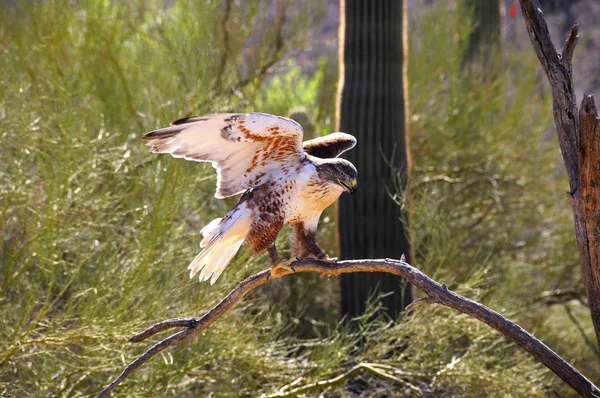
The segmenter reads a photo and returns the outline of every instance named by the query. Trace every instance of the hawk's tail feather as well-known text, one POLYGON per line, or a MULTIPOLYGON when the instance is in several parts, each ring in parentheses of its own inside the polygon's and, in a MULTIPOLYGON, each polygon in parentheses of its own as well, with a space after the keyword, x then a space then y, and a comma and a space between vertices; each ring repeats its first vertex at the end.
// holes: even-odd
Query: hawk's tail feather
POLYGON ((215 219, 210 223, 201 231, 204 236, 201 246, 205 246, 188 267, 190 271, 190 279, 199 273, 199 277, 200 281, 210 280, 210 284, 213 285, 242 245, 247 235, 250 230, 253 219, 253 212, 243 204, 237 207, 223 219, 215 219))
POLYGON ((203 248, 212 240, 217 233, 218 231, 219 224, 221 223, 222 219, 223 218, 216 218, 203 228, 200 232, 203 236, 204 237, 200 244, 200 247, 203 248))
POLYGON ((188 267, 190 270, 190 278, 194 277, 199 272, 199 280, 202 282, 210 279, 210 284, 213 285, 222 273, 233 257, 237 252, 246 238, 244 237, 235 241, 227 241, 219 240, 214 247, 208 247, 201 251, 188 267))

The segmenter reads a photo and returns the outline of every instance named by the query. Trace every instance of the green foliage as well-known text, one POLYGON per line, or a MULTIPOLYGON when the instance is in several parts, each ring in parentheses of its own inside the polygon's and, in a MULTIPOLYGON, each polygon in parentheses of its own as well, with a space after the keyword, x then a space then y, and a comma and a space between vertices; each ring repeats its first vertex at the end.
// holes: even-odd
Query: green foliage
MULTIPOLYGON (((186 266, 198 250, 198 229, 230 208, 234 200, 214 201, 214 174, 210 166, 151 155, 138 139, 143 133, 188 114, 250 109, 287 115, 298 105, 307 109, 317 135, 333 130, 336 67, 322 60, 311 77, 285 59, 304 46, 304 32, 321 11, 284 1, 268 7, 266 2, 235 2, 227 13, 226 2, 206 0, 179 1, 165 8, 162 1, 81 1, 53 0, 42 2, 5 2, 0 5, 0 228, 3 243, 0 247, 0 392, 8 396, 88 396, 94 394, 147 346, 127 344, 127 338, 157 320, 204 313, 240 280, 266 265, 264 259, 238 256, 213 288, 187 279, 186 266), (284 68, 273 78, 270 73, 277 65, 284 68)), ((461 57, 468 31, 458 16, 443 9, 424 15, 413 32, 410 71, 412 119, 412 229, 418 266, 461 292, 486 303, 520 321, 592 378, 600 373, 595 359, 561 305, 547 306, 547 290, 580 288, 570 217, 563 193, 566 181, 551 130, 549 95, 535 74, 537 66, 531 54, 517 54, 514 59, 497 60, 495 73, 461 69, 461 57)), ((377 362, 396 369, 403 385, 365 373, 329 391, 328 396, 416 395, 410 385, 443 396, 536 396, 563 385, 522 351, 481 323, 446 309, 423 306, 397 324, 365 314, 358 335, 337 324, 337 280, 301 274, 266 286, 196 338, 186 341, 143 366, 115 392, 115 396, 253 396, 274 391, 302 376, 301 384, 337 376, 360 362, 377 362)), ((584 307, 569 301, 572 313, 591 337, 591 325, 584 307)), ((331 251, 335 245, 331 210, 320 239, 331 251)))
POLYGON ((291 110, 303 110, 312 115, 312 123, 316 125, 318 131, 306 131, 308 137, 323 135, 333 131, 335 126, 334 113, 334 106, 337 78, 337 69, 330 64, 327 58, 321 58, 315 73, 308 76, 302 73, 300 66, 295 65, 291 60, 288 64, 288 71, 273 78, 268 85, 268 89, 262 92, 258 97, 255 106, 260 109, 267 108, 272 114, 287 114, 291 110))

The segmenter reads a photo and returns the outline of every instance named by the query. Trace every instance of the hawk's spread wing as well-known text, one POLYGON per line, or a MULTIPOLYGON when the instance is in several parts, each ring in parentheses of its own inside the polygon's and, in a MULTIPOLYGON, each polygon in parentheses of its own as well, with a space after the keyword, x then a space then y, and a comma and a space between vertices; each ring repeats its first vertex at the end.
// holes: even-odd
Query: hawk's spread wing
POLYGON ((250 113, 246 114, 220 114, 192 117, 175 121, 171 126, 145 134, 143 140, 157 153, 168 153, 173 156, 201 162, 212 162, 218 174, 216 197, 221 198, 235 195, 246 190, 262 185, 288 165, 297 164, 304 156, 302 145, 303 132, 301 126, 293 120, 261 113, 250 113))
POLYGON ((339 133, 334 133, 321 137, 305 141, 303 144, 303 149, 307 154, 321 158, 333 158, 338 156, 342 153, 352 148, 356 145, 356 138, 349 134, 339 133))

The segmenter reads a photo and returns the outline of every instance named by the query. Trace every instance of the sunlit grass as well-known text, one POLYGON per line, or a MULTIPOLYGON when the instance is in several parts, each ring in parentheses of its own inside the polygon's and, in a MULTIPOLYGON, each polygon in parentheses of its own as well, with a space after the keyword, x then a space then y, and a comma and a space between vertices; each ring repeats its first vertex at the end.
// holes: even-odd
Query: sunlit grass
MULTIPOLYGON (((143 133, 184 115, 245 109, 284 114, 300 106, 308 110, 317 134, 332 131, 336 68, 324 60, 313 76, 305 76, 285 59, 303 44, 303 33, 319 11, 288 9, 304 17, 289 18, 283 33, 284 49, 275 38, 277 24, 257 33, 255 23, 269 17, 264 2, 257 2, 249 9, 234 6, 225 46, 223 3, 206 0, 183 1, 165 9, 162 2, 55 1, 0 4, 0 229, 3 241, 0 250, 0 391, 9 396, 89 396, 96 392, 147 346, 126 343, 130 335, 161 319, 202 314, 243 278, 267 265, 263 258, 250 260, 241 252, 213 288, 187 279, 186 266, 198 251, 198 231, 209 221, 224 214, 236 200, 217 201, 213 197, 215 178, 210 166, 150 154, 138 139, 143 133), (282 72, 272 79, 259 71, 274 60, 282 72)), ((557 148, 550 134, 549 96, 535 73, 537 66, 531 54, 507 55, 495 65, 494 75, 463 73, 459 56, 468 30, 453 34, 459 17, 442 10, 424 16, 414 35, 410 60, 412 174, 411 215, 417 266, 461 292, 511 315, 544 339, 593 378, 600 370, 563 308, 529 300, 547 290, 579 287, 571 223, 563 192, 566 185, 557 148)), ((406 380, 428 391, 449 396, 533 396, 562 384, 527 356, 481 323, 445 309, 424 306, 397 324, 365 315, 359 336, 337 323, 337 280, 299 274, 263 288, 201 335, 148 362, 115 392, 117 396, 252 396, 278 389, 302 376, 306 382, 336 376, 362 361, 383 363, 415 373, 406 380)), ((366 374, 328 393, 333 396, 411 393, 366 374)), ((331 252, 334 248, 333 211, 327 212, 320 241, 331 252)), ((571 303, 585 330, 592 335, 587 312, 571 303)))

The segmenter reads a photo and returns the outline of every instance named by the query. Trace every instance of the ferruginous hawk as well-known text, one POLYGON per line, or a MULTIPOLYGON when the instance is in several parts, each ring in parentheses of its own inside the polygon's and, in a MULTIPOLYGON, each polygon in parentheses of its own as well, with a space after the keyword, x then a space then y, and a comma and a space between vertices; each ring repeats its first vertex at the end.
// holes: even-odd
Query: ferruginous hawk
POLYGON ((287 268, 292 260, 282 263, 275 246, 275 239, 284 225, 291 224, 294 256, 301 259, 311 256, 327 260, 327 256, 316 243, 315 236, 320 214, 345 191, 355 193, 357 186, 357 170, 350 162, 336 157, 355 146, 357 140, 349 134, 336 133, 303 142, 303 131, 300 125, 291 119, 260 113, 242 114, 218 114, 191 117, 175 121, 168 127, 148 133, 142 138, 154 153, 170 153, 173 157, 202 162, 211 162, 217 173, 216 198, 223 198, 242 193, 240 200, 224 217, 215 219, 202 229, 201 251, 188 267, 191 278, 198 273, 200 281, 209 280, 214 283, 243 243, 250 247, 251 255, 257 255, 266 249, 274 266, 287 268))

